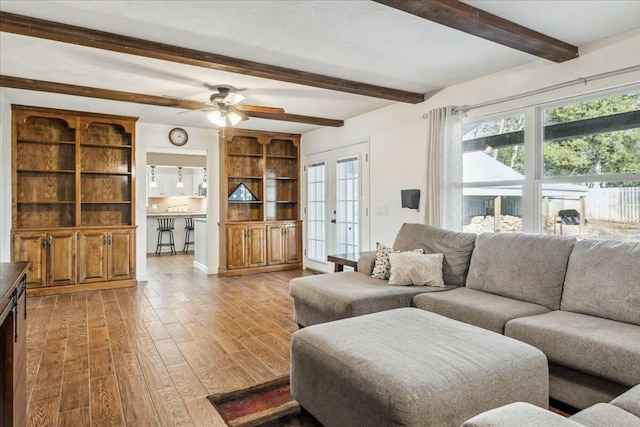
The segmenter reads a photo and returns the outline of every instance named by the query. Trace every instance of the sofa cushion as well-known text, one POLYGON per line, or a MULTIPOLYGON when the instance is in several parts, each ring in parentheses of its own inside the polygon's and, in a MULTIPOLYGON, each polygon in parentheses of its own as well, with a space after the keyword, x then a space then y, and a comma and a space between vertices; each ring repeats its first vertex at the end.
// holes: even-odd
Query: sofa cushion
POLYGON ((301 277, 292 279, 289 283, 289 292, 292 297, 321 312, 328 313, 332 319, 346 318, 401 307, 410 307, 412 298, 417 294, 425 292, 436 292, 450 289, 454 287, 400 287, 387 285, 387 282, 356 272, 342 272, 336 273, 301 277))
POLYGON ((389 256, 391 267, 391 272, 388 284, 405 286, 409 285, 424 286, 444 287, 444 283, 442 274, 443 254, 422 254, 409 251, 404 252, 390 253, 389 256))
POLYGON ((627 242, 584 240, 576 243, 569 259, 560 309, 580 313, 593 315, 613 320, 640 325, 640 242, 627 242))
POLYGON ((470 266, 466 284, 469 288, 479 290, 544 306, 554 310, 559 308, 565 274, 569 256, 575 242, 575 237, 564 237, 515 233, 511 234, 501 233, 485 233, 478 235, 470 266))
POLYGON ((548 308, 538 305, 520 301, 467 288, 457 288, 448 292, 435 294, 435 293, 415 295, 413 302, 413 306, 502 334, 507 321, 515 318, 529 316, 549 312, 548 308))
POLYGON ((550 411, 525 402, 517 402, 506 405, 484 412, 466 421, 461 427, 542 427, 582 427, 581 425, 562 416, 550 411))
POLYGON ((640 417, 640 385, 637 385, 614 399, 610 403, 623 409, 639 417, 640 417))
POLYGON ((394 250, 404 251, 419 248, 423 248, 427 254, 438 253, 443 253, 444 257, 443 264, 443 274, 445 285, 464 286, 476 238, 475 234, 451 231, 420 224, 414 224, 404 223, 399 231, 393 245, 394 250))
POLYGON ((640 418, 614 405, 606 403, 598 403, 575 414, 570 419, 579 423, 586 427, 601 427, 605 426, 628 427, 640 427, 640 418))
POLYGON ((640 328, 634 325, 581 314, 563 311, 555 311, 545 314, 511 320, 505 326, 505 335, 512 337, 537 347, 547 355, 549 362, 572 368, 585 373, 601 377, 629 387, 640 384, 640 328))

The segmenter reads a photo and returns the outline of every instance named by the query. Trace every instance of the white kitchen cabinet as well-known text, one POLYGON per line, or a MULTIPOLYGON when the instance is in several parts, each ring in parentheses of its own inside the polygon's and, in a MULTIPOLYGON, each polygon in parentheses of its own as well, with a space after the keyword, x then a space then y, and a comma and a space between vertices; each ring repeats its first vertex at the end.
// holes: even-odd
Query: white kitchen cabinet
POLYGON ((177 175, 172 175, 172 182, 171 186, 172 190, 172 196, 194 196, 193 189, 193 177, 190 175, 183 174, 182 179, 183 187, 177 187, 178 179, 177 175))

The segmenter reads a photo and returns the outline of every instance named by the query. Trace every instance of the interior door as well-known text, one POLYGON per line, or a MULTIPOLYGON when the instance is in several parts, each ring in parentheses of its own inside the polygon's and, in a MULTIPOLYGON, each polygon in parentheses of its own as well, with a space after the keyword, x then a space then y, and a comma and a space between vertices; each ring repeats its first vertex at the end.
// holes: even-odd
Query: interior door
POLYGON ((369 183, 368 142, 363 142, 345 147, 306 156, 305 161, 306 182, 305 267, 326 272, 333 272, 333 267, 327 260, 328 255, 333 254, 356 253, 369 248, 369 183))

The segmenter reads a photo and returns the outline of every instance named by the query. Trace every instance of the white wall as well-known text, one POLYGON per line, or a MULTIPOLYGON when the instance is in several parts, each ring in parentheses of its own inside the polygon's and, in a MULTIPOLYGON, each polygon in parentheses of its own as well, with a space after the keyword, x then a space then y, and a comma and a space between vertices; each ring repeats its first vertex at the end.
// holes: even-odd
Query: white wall
POLYGON ((147 151, 154 152, 166 152, 170 150, 178 152, 187 153, 191 150, 196 150, 207 153, 208 186, 209 192, 207 199, 207 269, 209 274, 216 274, 219 266, 219 230, 218 223, 220 219, 219 197, 216 190, 219 186, 219 176, 216 172, 219 166, 219 143, 217 129, 185 128, 189 135, 188 143, 179 149, 170 144, 167 135, 174 126, 143 123, 138 122, 136 129, 136 202, 137 246, 137 280, 146 280, 147 274, 146 251, 147 233, 145 176, 147 163, 146 158, 147 151))
POLYGON ((10 261, 10 240, 11 218, 11 200, 12 196, 11 189, 11 114, 11 105, 4 93, 0 92, 0 262, 6 262, 10 261))
MULTIPOLYGON (((391 244, 401 224, 405 222, 417 222, 416 211, 400 208, 400 189, 421 188, 424 198, 424 167, 426 124, 421 115, 434 108, 452 105, 471 105, 525 92, 591 75, 638 65, 640 61, 640 31, 634 31, 580 49, 580 58, 560 64, 553 63, 541 59, 526 65, 453 86, 442 90, 423 103, 415 105, 397 104, 346 120, 342 128, 324 128, 302 135, 301 151, 303 155, 319 152, 357 140, 370 140, 370 174, 371 248, 377 242, 391 244), (376 207, 389 205, 389 216, 376 216, 376 207)), ((640 81, 640 71, 538 96, 471 111, 468 115, 480 115, 563 98, 568 96, 640 81)))

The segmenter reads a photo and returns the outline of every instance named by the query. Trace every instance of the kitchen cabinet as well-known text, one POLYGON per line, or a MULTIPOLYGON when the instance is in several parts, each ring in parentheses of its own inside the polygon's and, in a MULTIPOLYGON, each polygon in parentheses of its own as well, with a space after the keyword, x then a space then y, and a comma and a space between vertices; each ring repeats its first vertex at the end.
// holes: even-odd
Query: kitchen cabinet
POLYGON ((51 286, 70 285, 77 283, 76 272, 76 231, 65 231, 37 232, 14 232, 13 247, 13 260, 18 261, 29 261, 31 265, 28 284, 30 288, 47 287, 51 286))
POLYGON ((192 196, 197 195, 197 191, 194 195, 193 190, 193 179, 191 175, 183 174, 182 179, 183 187, 177 187, 178 179, 177 175, 172 176, 172 185, 171 196, 192 196))
POLYGON ((130 279, 134 276, 133 243, 134 239, 133 230, 127 229, 105 231, 98 230, 88 230, 79 232, 78 238, 79 256, 79 283, 99 282, 130 279))
POLYGON ((156 173, 155 176, 156 187, 149 187, 148 193, 150 197, 168 197, 183 196, 185 197, 198 195, 198 185, 201 181, 196 184, 195 185, 193 176, 184 173, 182 178, 183 186, 182 188, 177 187, 178 179, 178 174, 170 174, 156 173))

